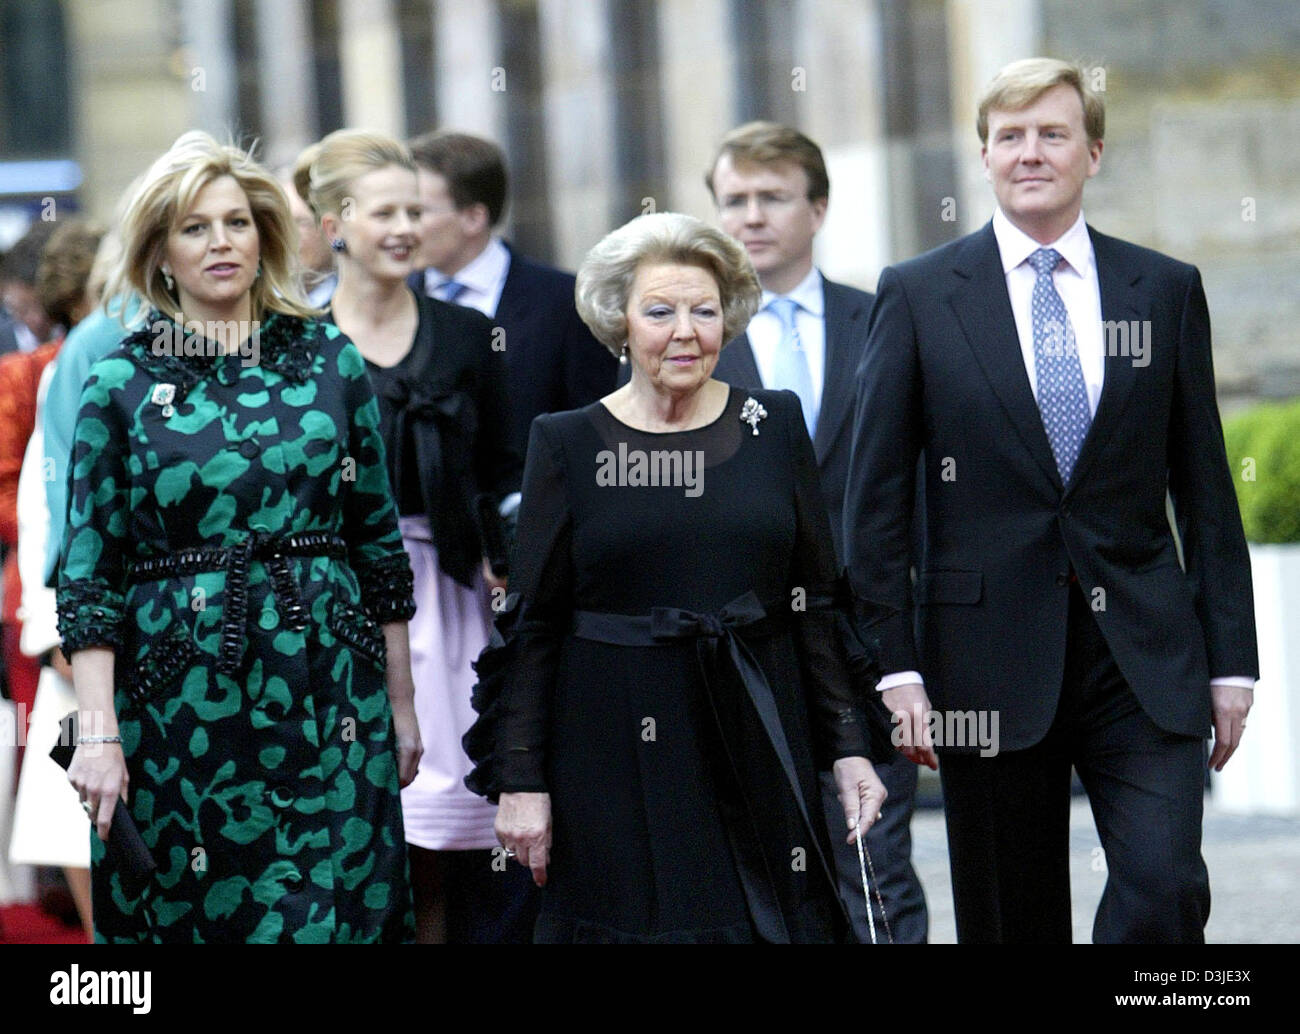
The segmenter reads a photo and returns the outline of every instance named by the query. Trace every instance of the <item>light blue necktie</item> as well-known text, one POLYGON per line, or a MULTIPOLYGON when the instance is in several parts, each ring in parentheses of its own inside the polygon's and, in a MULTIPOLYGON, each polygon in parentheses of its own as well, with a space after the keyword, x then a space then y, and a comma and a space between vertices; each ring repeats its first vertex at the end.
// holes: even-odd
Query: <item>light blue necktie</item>
POLYGON ((799 304, 791 298, 780 296, 772 299, 768 306, 777 316, 782 326, 782 334, 777 351, 770 388, 792 390, 799 396, 810 438, 815 434, 817 416, 808 361, 797 329, 796 316, 799 304))
POLYGON ((1038 249, 1027 260, 1037 275, 1032 295, 1032 319, 1038 405, 1063 485, 1068 484, 1091 422, 1091 413, 1075 337, 1065 306, 1054 285, 1053 272, 1062 259, 1055 249, 1038 249))
POLYGON ((467 285, 458 282, 453 279, 448 279, 439 285, 438 289, 440 293, 441 300, 450 303, 457 303, 459 298, 467 289, 467 285))

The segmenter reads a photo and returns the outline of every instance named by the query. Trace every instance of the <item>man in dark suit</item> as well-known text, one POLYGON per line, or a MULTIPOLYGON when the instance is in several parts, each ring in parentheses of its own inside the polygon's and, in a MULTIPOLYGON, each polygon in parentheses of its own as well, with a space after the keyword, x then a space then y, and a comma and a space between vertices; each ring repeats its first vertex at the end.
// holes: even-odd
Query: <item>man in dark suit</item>
MULTIPOLYGON (((801 397, 820 472, 836 553, 842 559, 841 514, 849 464, 854 373, 861 357, 873 295, 826 279, 813 265, 813 240, 825 217, 830 186, 822 154, 816 143, 794 129, 768 122, 752 122, 726 135, 705 180, 717 205, 721 227, 745 246, 763 285, 763 304, 744 334, 721 351, 714 377, 745 388, 789 388, 801 397)), ((891 932, 898 942, 925 942, 927 934, 927 913, 923 891, 912 867, 910 828, 917 778, 916 766, 900 755, 876 767, 889 795, 882 817, 865 836, 891 932)), ((857 851, 835 834, 837 862, 843 892, 858 938, 865 941, 870 935, 857 851)), ((843 812, 828 779, 824 791, 826 815, 837 835, 843 812)), ((885 922, 873 901, 878 936, 883 936, 885 922)))
POLYGON ((521 456, 526 452, 531 422, 538 414, 580 408, 611 392, 615 385, 616 360, 591 335, 576 313, 573 275, 526 259, 493 233, 507 206, 507 174, 503 154, 493 142, 466 134, 439 131, 423 135, 410 143, 418 169, 424 212, 421 249, 411 287, 439 299, 473 307, 493 319, 499 329, 497 344, 505 353, 511 408, 511 442, 521 456))
POLYGON ((844 531, 850 579, 879 636, 887 691, 908 755, 928 759, 940 748, 958 936, 961 941, 1070 941, 1068 818, 1071 765, 1086 788, 1106 857, 1108 881, 1092 928, 1097 942, 1201 942, 1209 907, 1208 876, 1200 851, 1206 736, 1215 733, 1211 765, 1221 770, 1241 739, 1257 669, 1249 562, 1217 412, 1206 302, 1196 268, 1092 230, 1082 219, 1083 186, 1100 168, 1105 109, 1082 69, 1055 60, 1028 59, 1003 68, 980 101, 978 130, 999 210, 984 229, 882 273, 859 383, 844 531), (918 455, 924 456, 915 626, 908 560, 918 455), (995 734, 972 746, 973 728, 995 734))

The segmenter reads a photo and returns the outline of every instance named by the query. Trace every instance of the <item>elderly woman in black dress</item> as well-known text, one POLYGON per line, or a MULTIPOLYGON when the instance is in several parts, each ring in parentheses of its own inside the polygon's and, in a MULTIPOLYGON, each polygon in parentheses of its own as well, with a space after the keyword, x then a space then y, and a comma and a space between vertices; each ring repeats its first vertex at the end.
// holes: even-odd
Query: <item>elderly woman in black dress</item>
POLYGON ((830 532, 798 398, 789 392, 739 391, 711 378, 720 348, 746 326, 761 293, 745 251, 726 235, 686 215, 641 216, 608 236, 591 251, 578 275, 578 310, 598 338, 632 365, 630 383, 586 409, 538 417, 532 425, 510 595, 494 641, 479 661, 478 719, 465 744, 479 765, 468 782, 501 802, 496 827, 502 846, 546 886, 535 938, 540 941, 834 941, 847 935, 818 802, 817 770, 833 768, 850 840, 874 821, 886 794, 867 757, 889 747, 870 698, 871 680, 839 598, 830 532))

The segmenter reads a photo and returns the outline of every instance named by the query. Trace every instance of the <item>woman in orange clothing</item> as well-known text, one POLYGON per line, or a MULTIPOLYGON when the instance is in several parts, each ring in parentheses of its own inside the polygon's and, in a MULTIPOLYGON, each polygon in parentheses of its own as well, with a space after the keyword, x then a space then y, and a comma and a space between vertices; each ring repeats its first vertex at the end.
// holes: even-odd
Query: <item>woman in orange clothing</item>
MULTIPOLYGON (((0 652, 7 673, 9 692, 25 731, 34 705, 41 672, 41 659, 25 655, 19 648, 22 628, 19 617, 22 589, 18 566, 18 481, 28 443, 35 427, 38 389, 44 371, 58 353, 65 333, 94 307, 87 294, 87 285, 101 233, 79 220, 67 220, 55 230, 44 248, 37 271, 36 292, 57 330, 54 339, 29 352, 14 352, 0 358, 0 536, 6 555, 3 570, 0 652)), ((88 868, 66 858, 62 863, 82 926, 90 930, 90 881, 88 868)), ((69 665, 56 646, 48 659, 57 672, 70 679, 69 665)), ((0 815, 12 804, 13 786, 0 784, 0 815)), ((7 861, 11 844, 2 842, 0 849, 7 861)))
POLYGON ((80 220, 69 220, 54 231, 45 247, 37 275, 37 294, 56 327, 56 337, 28 353, 12 353, 0 358, 0 538, 7 552, 3 570, 3 606, 0 615, 3 626, 2 654, 9 681, 10 693, 25 719, 34 701, 40 665, 38 660, 24 656, 19 649, 20 626, 17 614, 22 595, 17 563, 17 492, 19 476, 27 445, 34 427, 38 383, 44 369, 57 355, 65 332, 82 319, 93 307, 86 296, 86 285, 101 234, 80 220))

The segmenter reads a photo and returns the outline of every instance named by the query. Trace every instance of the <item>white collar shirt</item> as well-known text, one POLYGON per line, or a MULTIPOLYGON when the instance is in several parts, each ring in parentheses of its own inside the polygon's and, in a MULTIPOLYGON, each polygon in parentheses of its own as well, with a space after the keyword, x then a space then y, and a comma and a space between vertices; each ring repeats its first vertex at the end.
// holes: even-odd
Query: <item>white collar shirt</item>
POLYGON ((1050 245, 1042 245, 1013 225, 1000 208, 994 214, 992 221, 1029 384, 1036 398, 1038 390, 1033 336, 1032 295, 1037 276, 1027 259, 1042 247, 1054 248, 1065 261, 1053 272, 1053 283, 1066 308, 1074 335, 1091 414, 1095 416, 1104 381, 1105 349, 1098 278, 1094 251, 1082 210, 1071 227, 1050 245))
MULTIPOLYGON (((801 344, 808 363, 815 409, 819 410, 822 397, 826 347, 824 290, 822 274, 814 266, 802 281, 786 295, 797 303, 795 321, 801 344)), ((748 325, 747 332, 754 360, 764 387, 770 389, 783 389, 791 386, 773 383, 773 374, 777 367, 777 352, 784 332, 780 318, 768 305, 780 295, 764 290, 759 310, 748 325)))
POLYGON ((432 297, 445 301, 445 285, 452 280, 465 287, 454 303, 477 309, 490 318, 495 317, 511 262, 510 252, 499 238, 493 237, 482 252, 451 277, 432 267, 425 270, 425 293, 432 297))

